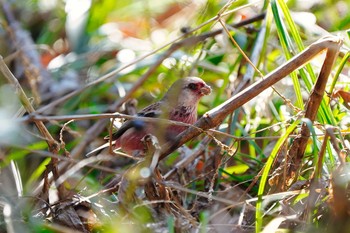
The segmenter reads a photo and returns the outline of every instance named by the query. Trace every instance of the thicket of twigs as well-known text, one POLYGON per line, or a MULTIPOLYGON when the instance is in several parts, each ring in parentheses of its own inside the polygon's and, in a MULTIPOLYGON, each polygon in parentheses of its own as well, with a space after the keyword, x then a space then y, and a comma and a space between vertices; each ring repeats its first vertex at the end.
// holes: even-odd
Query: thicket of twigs
POLYGON ((349 167, 349 55, 347 29, 350 25, 349 11, 350 5, 347 1, 288 1, 278 0, 249 2, 245 1, 113 1, 68 0, 64 1, 0 1, 0 150, 0 232, 314 232, 350 232, 349 167), (158 145, 152 137, 146 139, 147 154, 143 157, 129 157, 121 152, 106 152, 86 158, 87 153, 102 144, 118 124, 140 109, 160 99, 174 81, 184 76, 199 76, 213 88, 212 94, 203 98, 199 106, 199 121, 167 145, 158 145))

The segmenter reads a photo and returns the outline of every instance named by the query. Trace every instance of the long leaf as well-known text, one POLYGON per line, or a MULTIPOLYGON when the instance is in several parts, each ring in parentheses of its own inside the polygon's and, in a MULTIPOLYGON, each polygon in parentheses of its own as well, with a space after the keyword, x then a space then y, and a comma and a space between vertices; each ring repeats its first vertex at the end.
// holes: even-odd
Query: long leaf
POLYGON ((259 186, 258 193, 258 200, 256 204, 256 231, 257 233, 261 231, 262 227, 263 219, 262 198, 262 197, 264 193, 266 184, 268 180, 268 175, 269 175, 272 164, 280 149, 288 138, 289 135, 293 132, 296 127, 300 122, 300 120, 298 120, 288 127, 285 134, 283 134, 277 142, 268 159, 264 168, 259 186))

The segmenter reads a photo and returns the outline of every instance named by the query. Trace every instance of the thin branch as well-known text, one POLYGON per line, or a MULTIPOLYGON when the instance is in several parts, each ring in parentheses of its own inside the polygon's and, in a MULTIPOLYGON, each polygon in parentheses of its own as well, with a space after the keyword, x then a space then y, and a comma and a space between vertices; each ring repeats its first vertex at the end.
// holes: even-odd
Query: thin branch
POLYGON ((220 16, 220 14, 218 20, 221 25, 233 44, 234 44, 241 54, 245 59, 254 69, 259 75, 262 78, 264 78, 264 76, 261 72, 249 58, 238 44, 230 33, 225 24, 222 20, 220 16))
MULTIPOLYGON (((133 119, 140 120, 145 121, 143 122, 159 123, 171 125, 184 126, 189 128, 191 127, 196 128, 194 125, 172 120, 155 118, 123 114, 118 112, 113 113, 93 114, 70 115, 52 116, 46 116, 34 114, 31 114, 15 120, 19 122, 31 122, 40 121, 44 122, 49 121, 68 121, 75 120, 73 121, 86 120, 95 120, 108 119, 121 118, 129 120, 133 119)), ((207 132, 232 138, 239 141, 250 140, 262 140, 267 139, 274 140, 280 138, 279 136, 270 136, 250 137, 246 136, 238 137, 218 130, 212 129, 208 129, 207 132)), ((259 133, 281 124, 287 124, 291 120, 295 118, 293 117, 290 119, 285 120, 287 121, 277 123, 271 126, 266 127, 253 132, 251 133, 254 134, 259 133)), ((334 132, 335 135, 341 135, 345 136, 350 134, 350 132, 334 132)), ((321 137, 326 136, 322 132, 315 135, 321 137)), ((299 136, 292 134, 288 137, 293 138, 299 136)), ((199 130, 201 129, 197 128, 199 130)))

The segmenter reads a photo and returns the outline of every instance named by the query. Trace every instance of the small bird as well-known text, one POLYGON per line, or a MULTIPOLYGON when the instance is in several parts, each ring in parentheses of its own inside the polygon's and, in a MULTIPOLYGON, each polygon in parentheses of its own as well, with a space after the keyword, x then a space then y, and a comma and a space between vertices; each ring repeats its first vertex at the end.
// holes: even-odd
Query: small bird
MULTIPOLYGON (((197 108, 200 98, 211 93, 211 87, 206 84, 201 78, 195 77, 188 77, 177 80, 170 88, 161 100, 146 107, 136 114, 135 116, 155 118, 161 118, 191 124, 195 123, 197 119, 197 108)), ((160 144, 170 141, 187 128, 186 126, 172 125, 166 124, 159 122, 146 122, 139 119, 133 119, 126 121, 111 137, 113 149, 121 148, 125 152, 131 155, 145 151, 144 150, 144 145, 141 140, 145 135, 150 134, 156 136, 160 144)), ((90 152, 87 156, 108 147, 110 143, 107 143, 90 152)))

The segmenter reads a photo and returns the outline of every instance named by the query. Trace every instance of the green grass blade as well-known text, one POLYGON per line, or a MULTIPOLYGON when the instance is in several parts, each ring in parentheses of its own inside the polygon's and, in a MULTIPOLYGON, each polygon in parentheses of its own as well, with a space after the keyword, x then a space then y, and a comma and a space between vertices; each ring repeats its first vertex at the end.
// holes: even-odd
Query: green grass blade
MULTIPOLYGON (((287 24, 290 31, 291 36, 294 42, 298 49, 298 52, 300 52, 305 49, 304 48, 301 37, 295 23, 291 16, 289 9, 284 0, 277 0, 280 7, 282 11, 287 24)), ((319 119, 324 123, 331 124, 335 124, 335 120, 331 111, 329 107, 323 99, 318 114, 319 119)), ((317 79, 315 74, 310 64, 306 64, 305 67, 311 79, 311 81, 306 74, 303 70, 304 69, 300 69, 300 75, 304 82, 308 91, 311 91, 313 84, 316 80, 317 79)), ((275 0, 270 3, 272 4, 274 1, 274 4, 276 4, 275 0)), ((286 37, 290 37, 288 36, 286 35, 286 37)))
MULTIPOLYGON (((274 18, 276 24, 277 32, 284 54, 287 60, 291 59, 293 55, 289 52, 292 51, 291 44, 287 29, 286 29, 284 23, 283 25, 282 17, 279 12, 278 7, 275 0, 271 1, 271 8, 274 18)), ((305 108, 304 107, 301 90, 299 81, 296 72, 292 72, 290 75, 292 79, 293 84, 296 97, 297 101, 296 102, 296 106, 301 109, 305 108)))
POLYGON ((311 134, 313 142, 312 145, 313 163, 314 168, 315 166, 315 170, 321 169, 318 166, 318 154, 319 150, 317 144, 317 138, 315 130, 313 124, 310 119, 306 118, 302 119, 302 121, 303 122, 304 122, 308 128, 311 134))
POLYGON ((38 167, 33 171, 28 180, 26 183, 26 190, 28 190, 32 189, 32 185, 36 182, 38 181, 38 180, 42 175, 47 168, 47 165, 50 163, 51 159, 52 158, 46 158, 46 159, 42 161, 38 167))
MULTIPOLYGON (((304 46, 301 37, 297 28, 292 18, 289 10, 284 0, 277 0, 280 7, 284 15, 286 21, 291 33, 291 36, 296 45, 298 49, 298 52, 302 52, 300 51, 304 50, 304 46)), ((316 78, 316 76, 310 64, 307 64, 305 67, 309 74, 312 82, 315 82, 316 78)), ((310 92, 312 84, 311 83, 309 79, 305 73, 301 73, 301 76, 307 87, 310 92)))
POLYGON ((266 184, 268 180, 268 176, 270 172, 271 167, 276 156, 286 140, 287 140, 289 135, 293 132, 296 127, 300 122, 300 120, 298 120, 288 127, 285 134, 283 134, 277 142, 268 159, 264 168, 259 186, 258 193, 258 200, 256 204, 256 231, 257 233, 261 231, 262 227, 263 219, 262 198, 262 197, 264 193, 266 184))
POLYGON ((348 51, 344 56, 340 63, 338 68, 334 76, 330 87, 328 93, 333 93, 335 86, 338 80, 339 76, 345 65, 350 57, 350 52, 348 51))

